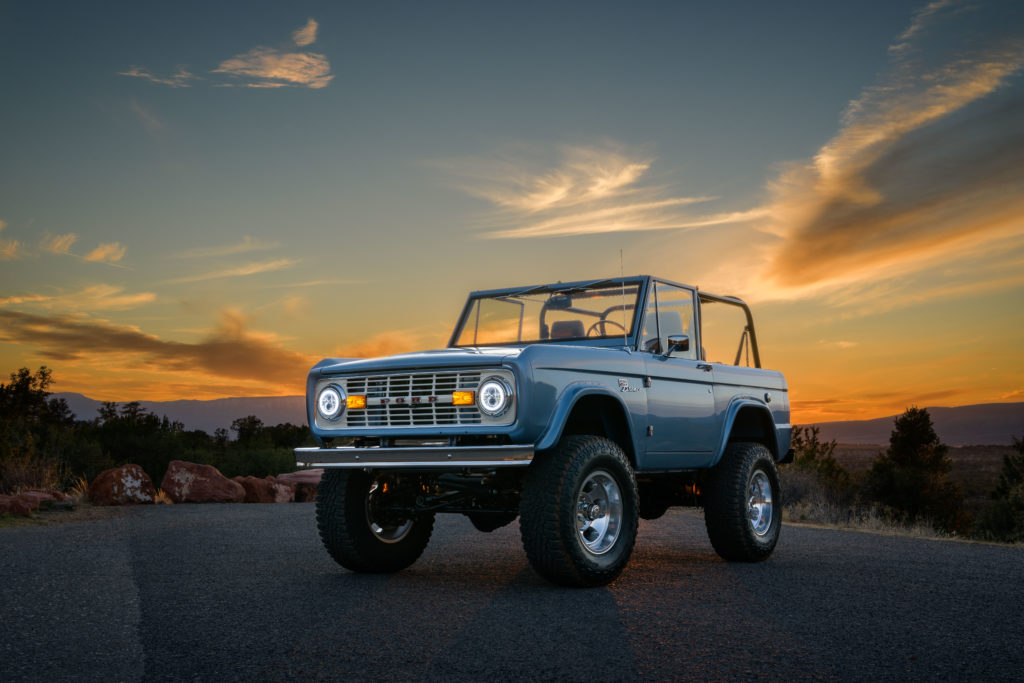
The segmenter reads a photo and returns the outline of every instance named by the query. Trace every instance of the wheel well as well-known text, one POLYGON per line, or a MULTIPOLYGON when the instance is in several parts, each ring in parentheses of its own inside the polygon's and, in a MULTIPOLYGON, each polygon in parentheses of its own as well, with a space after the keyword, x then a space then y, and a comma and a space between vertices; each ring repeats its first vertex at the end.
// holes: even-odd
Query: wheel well
POLYGON ((772 453, 774 458, 778 460, 777 445, 774 435, 772 419, 768 411, 752 406, 745 406, 739 410, 733 422, 728 442, 759 442, 766 446, 772 453))
POLYGON ((594 435, 608 438, 620 446, 632 465, 636 467, 636 460, 628 421, 621 405, 612 397, 592 395, 581 398, 574 406, 562 431, 562 436, 575 435, 594 435))

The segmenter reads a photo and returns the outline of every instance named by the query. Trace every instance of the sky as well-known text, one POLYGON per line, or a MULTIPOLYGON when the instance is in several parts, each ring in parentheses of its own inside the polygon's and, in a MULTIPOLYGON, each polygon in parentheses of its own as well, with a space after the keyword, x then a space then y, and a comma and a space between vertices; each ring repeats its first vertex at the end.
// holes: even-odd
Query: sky
POLYGON ((884 417, 908 408, 1024 400, 1024 3, 977 0, 841 3, 805 2, 47 3, 1 0, 0 25, 0 377, 23 366, 52 368, 56 390, 116 401, 302 394, 307 369, 322 357, 370 356, 445 346, 468 291, 629 274, 652 274, 747 300, 754 313, 763 365, 786 373, 795 423, 884 417))

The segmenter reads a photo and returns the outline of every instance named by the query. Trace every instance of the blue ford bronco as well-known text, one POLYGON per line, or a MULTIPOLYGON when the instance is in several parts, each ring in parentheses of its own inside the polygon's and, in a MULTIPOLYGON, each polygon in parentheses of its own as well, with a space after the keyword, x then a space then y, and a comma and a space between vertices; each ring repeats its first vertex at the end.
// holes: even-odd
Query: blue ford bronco
POLYGON ((307 420, 320 446, 295 449, 298 466, 324 469, 315 508, 319 532, 327 551, 341 566, 357 572, 395 572, 414 563, 429 542, 436 513, 461 513, 480 531, 489 532, 519 519, 522 543, 534 570, 556 584, 597 587, 615 579, 629 561, 640 519, 658 519, 671 505, 703 506, 708 536, 717 553, 727 560, 751 562, 769 557, 780 534, 781 500, 776 464, 792 459, 789 401, 785 379, 780 372, 761 369, 752 315, 743 301, 650 276, 637 276, 471 292, 446 349, 371 359, 325 359, 312 368, 307 379, 307 420))

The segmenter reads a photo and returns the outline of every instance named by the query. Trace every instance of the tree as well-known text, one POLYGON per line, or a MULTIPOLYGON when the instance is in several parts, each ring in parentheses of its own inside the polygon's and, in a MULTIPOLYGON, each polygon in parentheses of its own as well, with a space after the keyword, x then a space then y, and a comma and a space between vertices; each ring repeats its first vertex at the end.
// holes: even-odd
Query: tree
POLYGON ((237 445, 244 448, 261 447, 266 447, 270 445, 269 435, 265 434, 264 423, 256 416, 250 415, 245 417, 235 419, 232 423, 231 430, 236 432, 237 436, 237 445))
MULTIPOLYGON (((98 410, 98 419, 83 427, 83 431, 101 446, 102 464, 119 466, 128 463, 140 464, 155 483, 161 481, 170 460, 181 459, 185 451, 184 429, 181 423, 150 413, 139 402, 131 402, 120 405, 106 401, 98 410)), ((88 476, 95 476, 96 472, 90 472, 88 476)))
POLYGON ((66 455, 72 443, 73 418, 64 399, 51 399, 48 390, 53 381, 51 369, 42 366, 34 373, 25 366, 10 374, 10 384, 0 384, 0 491, 34 487, 56 488, 67 475, 65 466, 66 455))
POLYGON ((927 410, 911 407, 895 420, 888 450, 876 458, 867 476, 866 490, 869 497, 891 508, 902 521, 913 523, 921 522, 932 523, 949 532, 965 532, 969 521, 963 508, 963 498, 959 486, 947 479, 952 464, 947 455, 948 447, 939 440, 927 410))
POLYGON ((1017 452, 1004 455, 1003 466, 997 486, 990 495, 992 501, 982 514, 977 527, 977 535, 985 539, 1008 542, 1024 542, 1024 439, 1014 437, 1013 445, 1017 452))

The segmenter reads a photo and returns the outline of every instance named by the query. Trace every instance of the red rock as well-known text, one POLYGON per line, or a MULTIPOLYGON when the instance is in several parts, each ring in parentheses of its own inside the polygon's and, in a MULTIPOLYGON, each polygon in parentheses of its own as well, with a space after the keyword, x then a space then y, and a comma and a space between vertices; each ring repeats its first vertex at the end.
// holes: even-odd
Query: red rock
POLYGON ((268 475, 265 479, 271 483, 275 493, 274 503, 284 503, 293 502, 295 497, 295 487, 289 484, 277 481, 275 477, 268 475))
POLYGON ((67 499, 67 495, 59 491, 53 490, 31 489, 22 493, 40 493, 45 494, 46 498, 43 499, 50 502, 61 502, 67 499))
POLYGON ((151 504, 155 501, 156 491, 151 479, 141 466, 134 464, 127 464, 121 467, 107 470, 100 473, 89 485, 89 499, 95 505, 111 506, 116 505, 151 504))
POLYGON ((195 503, 218 502, 244 502, 246 493, 242 485, 224 477, 215 467, 176 460, 170 463, 161 485, 162 490, 176 503, 190 502, 195 503))
POLYGON ((33 510, 41 507, 43 503, 59 502, 59 498, 51 492, 36 490, 29 490, 18 493, 18 498, 29 504, 33 510))
POLYGON ((275 494, 273 483, 265 479, 261 479, 251 476, 245 477, 234 477, 233 480, 238 483, 244 488, 245 492, 244 502, 249 503, 275 503, 275 494))
POLYGON ((14 496, 6 495, 0 495, 0 514, 9 514, 14 516, 31 517, 32 510, 39 506, 33 504, 30 499, 25 498, 21 495, 14 496))
POLYGON ((290 485, 294 487, 294 502, 311 502, 316 500, 317 492, 317 488, 323 472, 323 468, 318 468, 277 475, 277 481, 290 485))

